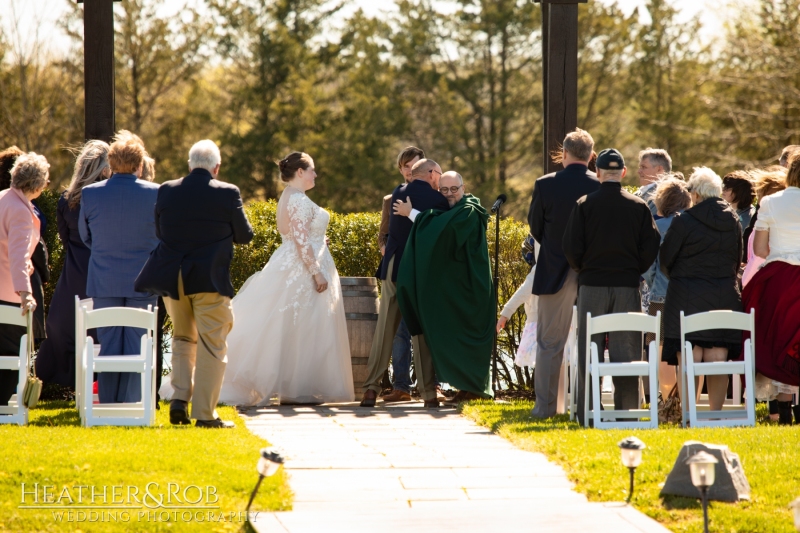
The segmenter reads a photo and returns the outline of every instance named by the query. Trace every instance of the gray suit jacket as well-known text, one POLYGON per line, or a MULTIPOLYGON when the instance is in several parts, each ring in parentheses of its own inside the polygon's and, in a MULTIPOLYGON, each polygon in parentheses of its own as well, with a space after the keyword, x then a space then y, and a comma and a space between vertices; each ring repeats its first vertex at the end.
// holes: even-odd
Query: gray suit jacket
POLYGON ((134 282, 148 258, 150 253, 158 244, 155 225, 154 209, 159 188, 158 184, 140 180, 131 174, 115 174, 108 180, 85 187, 82 192, 79 230, 82 240, 91 251, 86 292, 89 297, 119 297, 138 298, 150 296, 149 294, 135 291, 134 282))

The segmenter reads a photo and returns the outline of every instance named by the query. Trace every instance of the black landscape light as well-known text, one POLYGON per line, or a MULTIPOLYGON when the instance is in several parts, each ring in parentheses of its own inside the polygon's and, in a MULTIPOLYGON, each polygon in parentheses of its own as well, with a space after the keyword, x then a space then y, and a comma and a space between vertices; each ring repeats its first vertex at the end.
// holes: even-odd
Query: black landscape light
POLYGON ((260 452, 260 456, 257 465, 257 470, 259 474, 259 478, 250 497, 246 510, 249 522, 249 514, 251 505, 264 478, 273 476, 284 462, 284 458, 274 448, 263 448, 260 452))
POLYGON ((700 490, 701 494, 704 519, 704 533, 708 533, 708 491, 715 481, 715 471, 718 460, 712 455, 704 451, 700 451, 688 459, 686 463, 690 468, 691 479, 694 486, 700 490))
POLYGON ((628 437, 618 443, 621 453, 622 464, 629 469, 630 475, 630 484, 627 502, 631 501, 634 488, 634 475, 636 468, 642 463, 642 450, 647 447, 641 440, 635 437, 628 437))

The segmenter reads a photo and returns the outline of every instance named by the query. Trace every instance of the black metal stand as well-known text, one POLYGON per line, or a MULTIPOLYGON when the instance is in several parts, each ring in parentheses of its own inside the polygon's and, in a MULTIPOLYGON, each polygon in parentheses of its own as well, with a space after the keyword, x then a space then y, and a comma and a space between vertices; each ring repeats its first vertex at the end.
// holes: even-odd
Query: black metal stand
POLYGON ((629 495, 628 493, 627 503, 630 503, 633 494, 634 488, 634 479, 635 467, 629 467, 630 476, 629 495))
POLYGON ((704 520, 704 533, 709 533, 708 522, 708 488, 710 487, 705 486, 701 486, 700 488, 702 500, 702 504, 704 520))
POLYGON ((259 478, 255 487, 251 495, 248 503, 246 509, 247 517, 249 522, 249 514, 250 508, 259 488, 262 481, 263 481, 264 477, 263 475, 259 475, 259 478))
MULTIPOLYGON (((499 205, 495 213, 495 227, 496 225, 495 240, 493 278, 494 296, 495 322, 497 319, 497 314, 499 303, 499 245, 500 233, 499 229, 501 208, 499 205)), ((494 326, 494 337, 492 363, 492 387, 495 394, 499 388, 498 375, 498 348, 497 344, 498 338, 497 328, 494 326)))

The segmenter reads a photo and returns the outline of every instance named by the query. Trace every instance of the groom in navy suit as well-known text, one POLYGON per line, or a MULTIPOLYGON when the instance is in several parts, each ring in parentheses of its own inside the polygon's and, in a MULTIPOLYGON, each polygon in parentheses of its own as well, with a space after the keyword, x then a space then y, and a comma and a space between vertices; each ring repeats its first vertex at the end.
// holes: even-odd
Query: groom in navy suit
MULTIPOLYGON (((412 228, 412 222, 408 217, 390 214, 389 233, 384 255, 377 275, 383 281, 378 320, 368 361, 368 377, 364 384, 365 391, 360 406, 365 407, 374 407, 378 395, 381 391, 381 379, 388 365, 392 350, 393 338, 402 319, 396 297, 396 287, 397 275, 404 249, 412 228)), ((435 209, 443 211, 450 210, 447 200, 438 190, 439 179, 442 173, 440 166, 434 160, 422 159, 415 164, 412 170, 412 181, 397 187, 392 195, 391 206, 397 201, 410 199, 414 207, 420 211, 435 209)), ((435 375, 429 350, 422 336, 416 336, 412 339, 418 387, 426 407, 437 407, 435 375)))
MULTIPOLYGON (((158 243, 153 214, 159 185, 138 179, 141 174, 145 148, 136 140, 129 139, 115 142, 110 147, 108 158, 113 175, 107 180, 83 188, 79 221, 79 232, 82 240, 91 251, 88 272, 86 293, 94 300, 94 308, 122 307, 145 308, 156 305, 157 297, 136 290, 133 283, 151 252, 158 243)), ((141 401, 141 374, 103 372, 98 375, 98 390, 100 403, 131 403, 141 401)), ((131 355, 140 353, 143 328, 107 327, 97 330, 101 349, 100 355, 131 355)))

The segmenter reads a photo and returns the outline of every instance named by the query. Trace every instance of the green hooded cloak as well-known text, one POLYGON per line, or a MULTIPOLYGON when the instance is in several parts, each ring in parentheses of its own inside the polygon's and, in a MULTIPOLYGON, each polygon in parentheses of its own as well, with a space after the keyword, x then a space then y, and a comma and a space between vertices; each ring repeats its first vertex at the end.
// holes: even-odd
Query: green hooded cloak
POLYGON ((492 280, 486 232, 489 215, 476 197, 467 194, 447 212, 430 210, 417 216, 404 251, 397 281, 397 299, 403 317, 411 335, 423 334, 431 352, 438 380, 449 384, 460 390, 468 391, 487 398, 493 397, 490 379, 490 366, 494 336, 495 316, 492 280))

